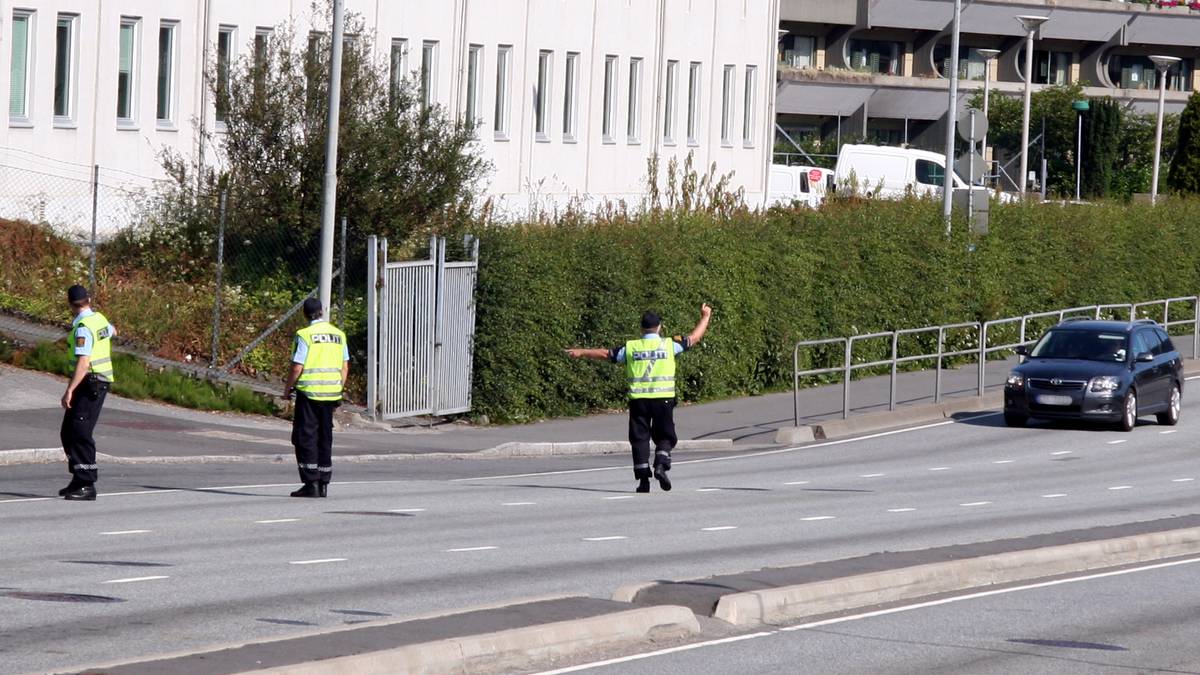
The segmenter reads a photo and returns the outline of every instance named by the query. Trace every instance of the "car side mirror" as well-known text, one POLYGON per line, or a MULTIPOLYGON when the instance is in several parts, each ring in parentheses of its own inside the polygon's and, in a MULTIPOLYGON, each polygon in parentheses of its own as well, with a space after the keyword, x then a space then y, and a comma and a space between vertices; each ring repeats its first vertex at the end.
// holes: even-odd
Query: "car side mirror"
POLYGON ((1029 348, 1025 345, 1021 345, 1016 347, 1014 351, 1017 356, 1024 357, 1029 357, 1029 348))
POLYGON ((1154 359, 1154 355, 1150 352, 1140 352, 1136 357, 1136 362, 1152 362, 1154 359))

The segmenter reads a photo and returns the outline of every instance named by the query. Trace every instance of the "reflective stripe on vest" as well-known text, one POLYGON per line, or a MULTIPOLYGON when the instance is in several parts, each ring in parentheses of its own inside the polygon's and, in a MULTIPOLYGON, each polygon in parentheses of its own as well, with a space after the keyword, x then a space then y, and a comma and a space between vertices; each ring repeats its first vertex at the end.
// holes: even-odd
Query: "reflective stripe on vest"
MULTIPOLYGON (((113 331, 109 322, 103 315, 97 312, 93 312, 79 321, 78 325, 86 328, 92 333, 92 352, 90 356, 89 371, 99 380, 110 383, 115 381, 111 355, 111 340, 113 331)), ((70 343, 72 356, 74 355, 75 331, 72 332, 70 343)), ((75 356, 76 362, 79 357, 75 356)))
POLYGON ((675 397, 675 377, 676 371, 674 342, 668 338, 654 338, 629 341, 625 347, 625 360, 630 399, 669 399, 675 397))
POLYGON ((340 401, 342 397, 342 380, 340 375, 344 362, 344 353, 346 338, 344 333, 327 321, 322 321, 303 328, 297 332, 297 337, 307 345, 307 353, 302 372, 296 384, 296 389, 310 399, 320 401, 340 401))

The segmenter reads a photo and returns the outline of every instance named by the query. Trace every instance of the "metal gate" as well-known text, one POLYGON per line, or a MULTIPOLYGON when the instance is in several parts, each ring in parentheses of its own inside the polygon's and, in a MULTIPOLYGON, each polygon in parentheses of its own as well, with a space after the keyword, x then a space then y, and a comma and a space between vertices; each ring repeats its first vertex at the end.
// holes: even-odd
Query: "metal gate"
POLYGON ((441 415, 468 412, 471 407, 471 388, 475 318, 474 296, 478 262, 478 240, 465 241, 472 260, 465 262, 446 262, 446 239, 438 237, 431 240, 429 260, 390 263, 387 258, 387 240, 370 237, 368 252, 368 271, 375 283, 368 283, 368 406, 374 418, 387 420, 424 415, 441 415))

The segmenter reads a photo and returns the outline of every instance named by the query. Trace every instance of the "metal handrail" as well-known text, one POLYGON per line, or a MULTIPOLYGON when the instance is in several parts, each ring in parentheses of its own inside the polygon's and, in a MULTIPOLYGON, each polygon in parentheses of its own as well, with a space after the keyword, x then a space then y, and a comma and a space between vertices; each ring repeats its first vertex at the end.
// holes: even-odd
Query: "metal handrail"
POLYGON ((896 391, 899 368, 902 364, 935 359, 934 401, 940 403, 942 396, 942 372, 945 358, 975 355, 978 374, 977 394, 983 396, 986 386, 986 369, 988 357, 996 353, 1010 351, 1033 342, 1028 337, 1029 323, 1041 319, 1054 319, 1059 323, 1071 316, 1086 315, 1100 320, 1107 311, 1118 310, 1128 314, 1131 321, 1137 318, 1139 310, 1149 307, 1162 306, 1162 315, 1158 325, 1169 331, 1171 327, 1189 326, 1193 328, 1192 358, 1200 358, 1200 296, 1186 296, 1135 303, 1101 304, 1034 313, 984 322, 967 322, 880 332, 847 337, 800 341, 796 343, 793 352, 793 407, 795 425, 800 426, 800 408, 799 395, 801 378, 837 373, 842 373, 842 419, 848 418, 850 407, 849 385, 856 370, 889 366, 889 410, 897 409, 896 391), (827 345, 841 345, 843 358, 841 365, 800 371, 800 350, 827 345), (860 363, 853 362, 853 348, 857 342, 890 338, 890 358, 860 363), (937 332, 937 351, 929 353, 901 355, 899 345, 901 337, 937 332), (978 341, 976 347, 948 352, 945 348, 947 332, 972 328, 978 341), (1018 323, 1018 341, 997 345, 989 345, 989 337, 997 327, 1018 323), (1171 320, 1171 306, 1192 303, 1192 317, 1171 320))

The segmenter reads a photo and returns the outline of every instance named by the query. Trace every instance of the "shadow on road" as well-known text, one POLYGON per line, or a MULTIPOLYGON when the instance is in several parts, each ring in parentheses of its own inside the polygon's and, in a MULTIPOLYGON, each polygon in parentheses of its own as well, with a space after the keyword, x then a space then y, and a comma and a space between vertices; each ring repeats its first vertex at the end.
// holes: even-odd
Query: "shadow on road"
POLYGON ((246 496, 276 498, 287 498, 287 495, 278 495, 235 491, 205 488, 195 488, 175 486, 147 485, 141 485, 140 488, 151 490, 168 490, 209 494, 214 494, 234 496, 246 496))

